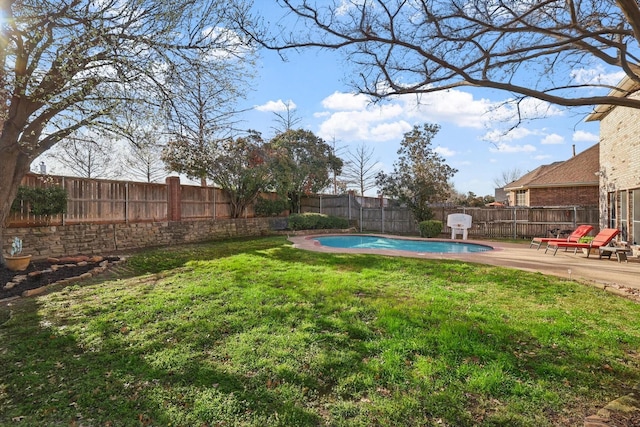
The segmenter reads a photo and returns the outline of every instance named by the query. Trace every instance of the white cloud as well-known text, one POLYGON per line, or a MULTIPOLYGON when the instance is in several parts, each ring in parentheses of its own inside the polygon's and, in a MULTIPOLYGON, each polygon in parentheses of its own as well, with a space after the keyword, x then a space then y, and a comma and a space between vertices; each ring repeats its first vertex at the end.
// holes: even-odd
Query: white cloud
POLYGON ((402 139, 403 134, 411 130, 412 126, 404 120, 396 122, 390 123, 384 123, 374 127, 370 131, 371 139, 378 141, 398 140, 402 139))
POLYGON ((276 101, 269 101, 264 104, 255 106, 254 108, 259 111, 264 112, 281 112, 286 111, 288 106, 290 110, 294 110, 297 107, 295 103, 291 100, 284 102, 280 99, 276 101))
POLYGON ((575 142, 598 142, 599 140, 599 136, 595 134, 588 132, 579 130, 573 133, 572 140, 575 142))
POLYGON ((336 16, 340 16, 348 14, 350 10, 351 10, 355 7, 363 3, 363 0, 353 0, 349 1, 345 0, 341 0, 341 2, 339 6, 335 9, 336 16))
POLYGON ((610 73, 607 73, 605 69, 602 65, 599 65, 594 68, 586 69, 582 68, 571 71, 570 76, 579 84, 608 85, 615 85, 621 81, 626 74, 622 71, 618 71, 610 73))
POLYGON ((415 120, 425 122, 450 122, 460 127, 477 128, 483 128, 487 122, 493 120, 490 113, 494 105, 488 100, 484 99, 475 100, 471 93, 455 90, 450 90, 441 92, 425 94, 421 96, 411 95, 405 95, 400 97, 396 97, 403 105, 407 115, 415 120))
POLYGON ((535 152, 536 148, 530 144, 520 145, 511 145, 504 143, 499 143, 490 149, 491 152, 511 153, 528 152, 535 152))
POLYGON ((505 132, 501 130, 493 130, 486 133, 481 139, 489 142, 498 143, 506 141, 511 141, 521 139, 537 133, 525 127, 518 127, 509 130, 505 132))
POLYGON ((366 95, 362 94, 345 93, 336 91, 331 95, 324 99, 323 98, 322 104, 324 108, 337 111, 349 111, 366 109, 370 103, 370 99, 366 95))
POLYGON ((491 106, 487 114, 490 118, 488 121, 492 126, 506 129, 514 127, 521 127, 522 122, 538 119, 559 116, 564 114, 562 110, 555 106, 547 102, 529 97, 519 101, 513 99, 509 99, 499 102, 494 102, 491 106))
POLYGON ((513 107, 515 112, 519 109, 522 119, 525 120, 537 119, 564 115, 564 111, 556 106, 545 101, 533 98, 526 98, 519 103, 518 108, 513 107))
POLYGON ((402 118, 403 112, 402 107, 397 104, 383 104, 379 105, 370 105, 360 110, 346 111, 338 111, 330 114, 320 125, 318 135, 324 139, 336 138, 345 141, 364 141, 368 140, 379 141, 401 140, 404 133, 411 129, 412 125, 402 118))
POLYGON ((451 157, 456 155, 456 151, 450 149, 445 147, 438 146, 433 150, 437 153, 445 157, 451 157))
POLYGON ((484 139, 496 143, 520 139, 532 134, 540 134, 522 126, 507 130, 516 124, 519 117, 523 120, 562 115, 562 111, 553 105, 539 100, 527 99, 517 103, 512 100, 496 102, 484 98, 474 99, 473 93, 457 90, 450 90, 420 95, 404 95, 391 97, 379 103, 372 103, 366 95, 336 91, 322 100, 322 105, 325 111, 317 112, 313 115, 322 120, 318 134, 322 138, 335 138, 345 141, 356 141, 365 140, 384 141, 399 140, 414 124, 437 123, 447 127, 449 123, 458 128, 494 129, 487 132, 484 139))
POLYGON ((209 38, 213 46, 224 46, 224 48, 213 48, 204 54, 202 59, 205 61, 232 61, 249 53, 250 51, 246 42, 239 34, 228 28, 219 26, 217 27, 208 27, 202 31, 202 37, 209 38))
POLYGON ((560 135, 553 133, 548 135, 547 135, 541 140, 541 144, 546 145, 552 145, 563 144, 565 139, 560 135))
POLYGON ((519 120, 523 121, 564 115, 563 111, 552 104, 541 100, 530 98, 518 101, 511 99, 496 102, 485 98, 475 99, 472 93, 453 89, 418 95, 407 95, 395 97, 403 102, 409 116, 420 118, 424 121, 449 122, 461 127, 479 128, 500 126, 505 127, 513 127, 519 120))

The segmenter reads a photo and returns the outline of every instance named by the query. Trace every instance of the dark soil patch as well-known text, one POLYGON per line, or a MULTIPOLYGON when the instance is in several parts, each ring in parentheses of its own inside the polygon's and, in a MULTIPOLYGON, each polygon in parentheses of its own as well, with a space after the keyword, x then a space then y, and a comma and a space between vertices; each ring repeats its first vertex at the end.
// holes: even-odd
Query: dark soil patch
MULTIPOLYGON (((99 262, 94 262, 88 261, 84 264, 80 265, 76 264, 56 264, 60 266, 56 271, 52 271, 52 262, 46 261, 32 261, 26 270, 18 272, 11 271, 4 266, 0 266, 0 300, 21 295, 25 291, 38 288, 44 286, 66 279, 77 277, 94 269, 99 266, 99 262), (16 276, 24 276, 34 272, 40 272, 40 274, 29 276, 24 280, 18 283, 12 289, 5 289, 7 283, 15 281, 16 276)), ((111 263, 119 260, 119 257, 106 257, 103 259, 111 263)))

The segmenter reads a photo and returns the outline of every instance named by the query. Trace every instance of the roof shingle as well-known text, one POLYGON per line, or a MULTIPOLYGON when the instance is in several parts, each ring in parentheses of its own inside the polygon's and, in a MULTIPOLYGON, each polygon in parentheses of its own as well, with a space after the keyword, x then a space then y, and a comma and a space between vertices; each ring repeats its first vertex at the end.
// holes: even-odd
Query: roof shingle
POLYGON ((548 165, 544 165, 528 173, 519 179, 505 186, 505 190, 514 190, 535 187, 599 185, 599 179, 596 174, 599 170, 599 143, 563 162, 556 162, 548 165))

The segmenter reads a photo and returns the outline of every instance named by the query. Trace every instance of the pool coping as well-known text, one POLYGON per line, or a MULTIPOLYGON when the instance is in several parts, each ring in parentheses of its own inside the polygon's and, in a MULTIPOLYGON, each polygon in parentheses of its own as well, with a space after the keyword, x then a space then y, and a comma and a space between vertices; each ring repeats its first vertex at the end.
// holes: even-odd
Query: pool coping
POLYGON ((468 240, 455 240, 436 238, 431 238, 427 239, 413 236, 405 236, 374 233, 328 233, 326 234, 316 234, 296 236, 288 236, 288 240, 292 242, 294 247, 300 249, 328 253, 343 253, 368 254, 430 259, 440 259, 457 258, 458 256, 479 255, 502 249, 486 241, 468 240), (343 248, 326 246, 314 239, 321 237, 342 236, 347 236, 347 235, 376 237, 402 240, 425 241, 464 244, 472 244, 479 245, 491 248, 491 250, 468 253, 421 252, 392 249, 343 248))

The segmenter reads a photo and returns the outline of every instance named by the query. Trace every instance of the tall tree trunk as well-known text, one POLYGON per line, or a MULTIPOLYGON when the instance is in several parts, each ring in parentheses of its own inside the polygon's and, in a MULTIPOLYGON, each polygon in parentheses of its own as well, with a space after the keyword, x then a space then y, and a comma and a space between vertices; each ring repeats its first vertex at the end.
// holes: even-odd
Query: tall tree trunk
POLYGON ((226 190, 229 196, 231 211, 230 209, 230 214, 231 218, 239 218, 242 213, 243 209, 243 205, 241 199, 236 192, 232 191, 226 190))
MULTIPOLYGON (((4 233, 6 225, 6 220, 10 212, 10 208, 17 193, 18 188, 24 176, 29 170, 31 161, 26 154, 23 153, 16 144, 0 150, 0 245, 0 264, 4 265, 4 252, 1 250, 4 242, 4 233)), ((0 140, 0 146, 4 145, 0 140)))

